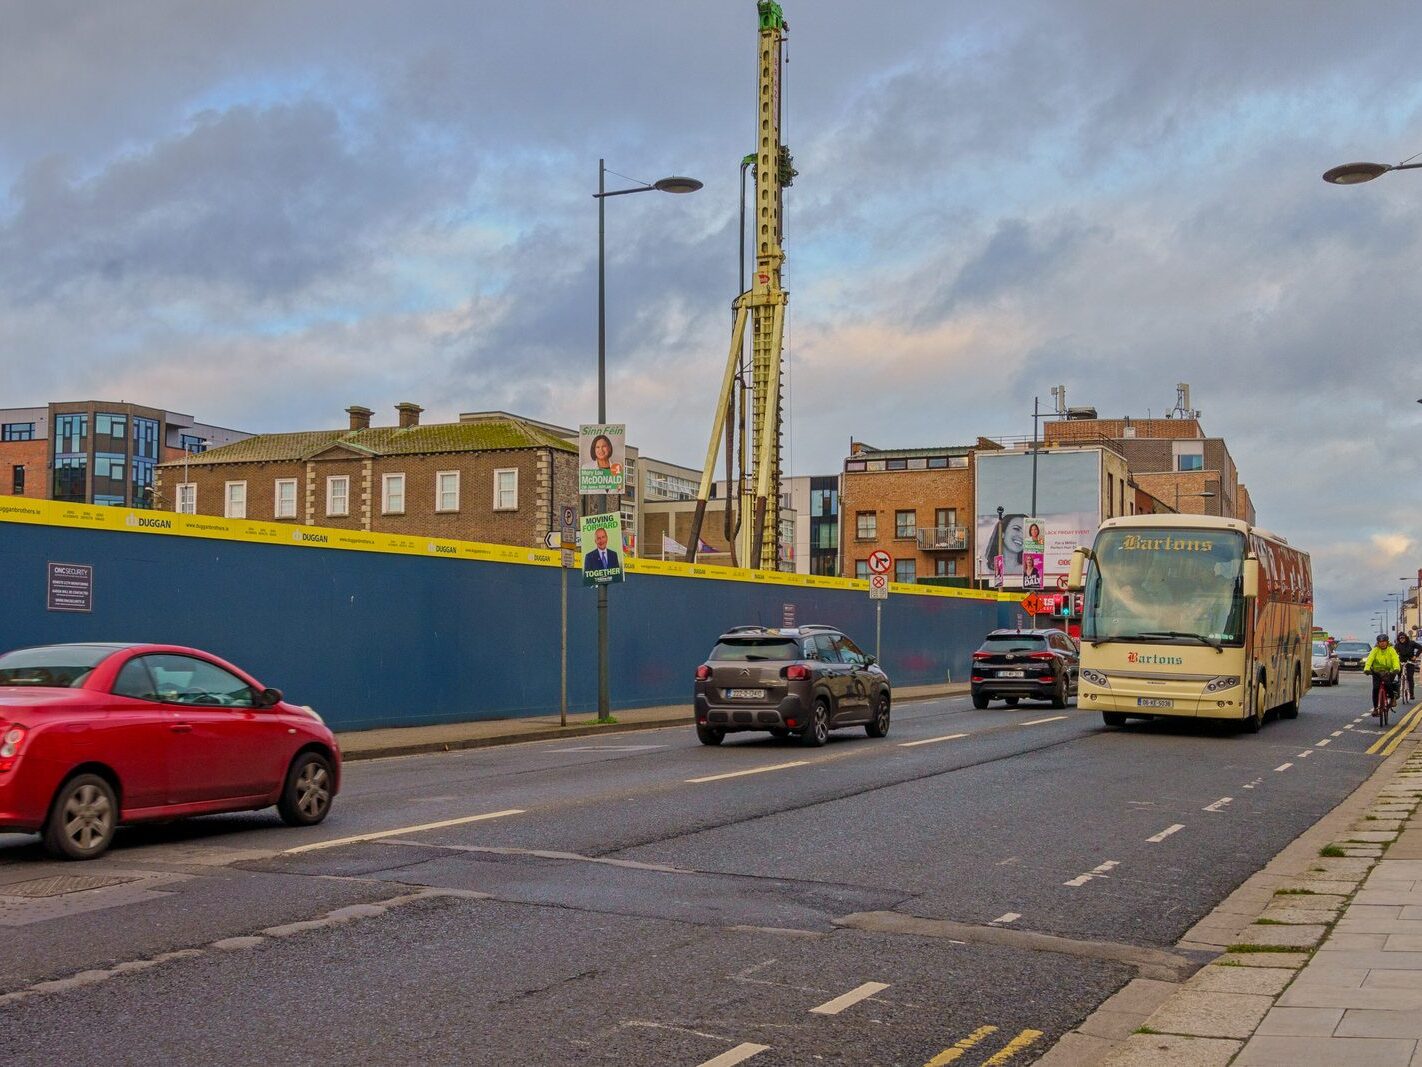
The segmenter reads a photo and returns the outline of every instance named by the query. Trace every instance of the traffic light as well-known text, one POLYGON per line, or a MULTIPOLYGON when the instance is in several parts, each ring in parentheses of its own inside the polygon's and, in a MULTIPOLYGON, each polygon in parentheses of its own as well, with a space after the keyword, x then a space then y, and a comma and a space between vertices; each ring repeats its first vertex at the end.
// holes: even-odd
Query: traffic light
POLYGON ((1080 618, 1082 613, 1084 601, 1084 595, 1080 593, 1064 593, 1060 599, 1060 613, 1063 618, 1080 618))

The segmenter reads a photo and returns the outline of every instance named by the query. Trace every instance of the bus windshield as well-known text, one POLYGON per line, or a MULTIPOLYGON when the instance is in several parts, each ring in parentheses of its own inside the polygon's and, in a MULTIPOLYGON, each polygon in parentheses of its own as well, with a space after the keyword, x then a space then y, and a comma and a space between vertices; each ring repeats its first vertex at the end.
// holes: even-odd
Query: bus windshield
POLYGON ((1089 641, 1119 640, 1176 642, 1194 640, 1214 646, 1243 643, 1245 614, 1242 587, 1243 536, 1236 531, 1159 527, 1106 530, 1100 532, 1094 547, 1095 558, 1087 576, 1082 638, 1089 641))

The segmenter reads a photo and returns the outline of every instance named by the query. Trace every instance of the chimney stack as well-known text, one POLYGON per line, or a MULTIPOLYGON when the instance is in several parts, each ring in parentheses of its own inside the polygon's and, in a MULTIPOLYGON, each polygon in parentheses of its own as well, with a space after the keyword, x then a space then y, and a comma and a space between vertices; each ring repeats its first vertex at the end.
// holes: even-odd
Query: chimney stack
POLYGON ((349 407, 345 410, 349 416, 349 429, 354 430, 368 429, 373 412, 368 408, 359 405, 349 407))
POLYGON ((423 409, 418 405, 408 402, 403 402, 396 405, 396 409, 398 416, 398 424, 400 428, 419 426, 419 416, 423 409))

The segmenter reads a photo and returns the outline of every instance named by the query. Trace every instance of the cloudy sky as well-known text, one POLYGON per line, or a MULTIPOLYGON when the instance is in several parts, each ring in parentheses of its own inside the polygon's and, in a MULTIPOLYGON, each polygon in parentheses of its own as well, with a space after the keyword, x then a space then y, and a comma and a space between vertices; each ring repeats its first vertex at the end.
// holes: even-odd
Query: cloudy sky
MULTIPOLYGON (((597 160, 637 180, 684 172, 706 182, 695 196, 633 196, 608 201, 610 413, 649 454, 700 465, 736 292, 739 159, 754 148, 756 24, 753 0, 488 0, 368 2, 0 0, 0 406, 93 396, 151 403, 252 432, 342 425, 347 404, 365 403, 390 420, 397 400, 422 402, 429 420, 495 407, 572 424, 595 416, 597 160)), ((1422 174, 1400 173, 1354 189, 1320 182, 1329 165, 1361 158, 1393 163, 1422 150, 1421 8, 1413 2, 1049 0, 983 5, 944 0, 785 0, 790 29, 784 131, 800 174, 786 198, 790 467, 795 474, 836 471, 851 436, 888 448, 1030 433, 1032 399, 1057 383, 1104 415, 1162 413, 1186 380, 1207 432, 1227 438, 1264 523, 1313 551, 1323 625, 1355 633, 1422 562, 1414 473, 1421 444, 1422 174)))

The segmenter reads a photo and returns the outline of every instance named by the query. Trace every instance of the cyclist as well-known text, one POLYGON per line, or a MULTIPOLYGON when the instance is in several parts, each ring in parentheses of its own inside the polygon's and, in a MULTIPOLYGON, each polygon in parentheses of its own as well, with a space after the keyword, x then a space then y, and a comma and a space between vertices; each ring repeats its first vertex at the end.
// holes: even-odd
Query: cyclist
POLYGON ((1411 638, 1405 629, 1400 629, 1394 646, 1405 673, 1404 692, 1408 700, 1415 699, 1415 678, 1418 668, 1418 659, 1422 654, 1422 645, 1411 638))
POLYGON ((1372 674, 1372 709, 1376 716, 1380 687, 1387 682, 1391 691, 1389 674, 1400 672, 1401 667, 1397 651, 1391 647, 1387 633, 1377 635, 1376 645, 1370 651, 1362 665, 1363 672, 1372 674))

